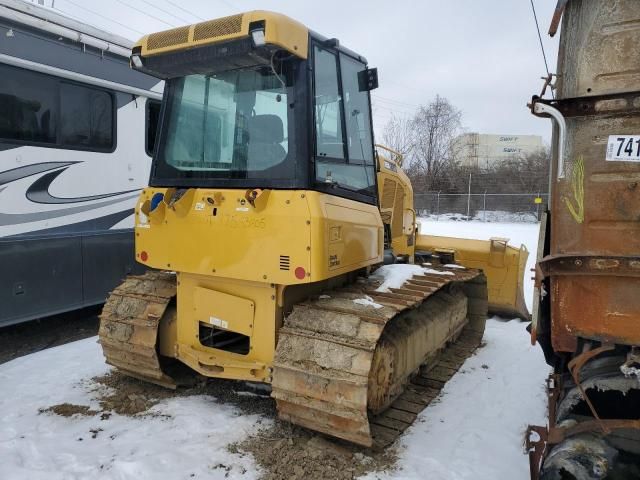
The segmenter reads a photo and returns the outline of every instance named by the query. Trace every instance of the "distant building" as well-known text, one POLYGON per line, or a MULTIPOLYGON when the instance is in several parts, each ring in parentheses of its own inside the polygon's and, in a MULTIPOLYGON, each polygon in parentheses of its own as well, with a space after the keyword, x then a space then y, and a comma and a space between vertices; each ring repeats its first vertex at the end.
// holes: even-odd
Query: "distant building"
POLYGON ((507 160, 528 155, 544 148, 542 137, 535 135, 505 135, 468 133, 456 137, 453 143, 454 156, 461 166, 473 167, 484 170, 491 168, 507 160))

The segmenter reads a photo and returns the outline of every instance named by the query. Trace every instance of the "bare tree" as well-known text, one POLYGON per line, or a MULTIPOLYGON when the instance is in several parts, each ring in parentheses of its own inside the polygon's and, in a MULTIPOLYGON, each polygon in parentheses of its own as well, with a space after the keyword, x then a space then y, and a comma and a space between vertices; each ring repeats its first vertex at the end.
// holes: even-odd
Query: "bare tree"
POLYGON ((413 122, 413 126, 416 137, 415 147, 412 162, 423 177, 424 189, 429 191, 442 180, 445 169, 453 164, 455 160, 455 156, 452 150, 455 144, 454 140, 461 128, 461 111, 456 109, 445 97, 438 96, 426 106, 421 106, 416 113, 413 122))
POLYGON ((432 191, 450 183, 448 171, 452 171, 455 164, 455 145, 454 139, 461 130, 461 112, 457 109, 444 97, 437 96, 427 105, 420 106, 411 120, 392 117, 385 127, 383 138, 387 145, 403 154, 405 158, 405 169, 412 182, 416 192, 432 191))
POLYGON ((546 192, 548 189, 548 181, 551 158, 551 152, 549 147, 545 147, 521 156, 515 157, 497 165, 489 172, 496 180, 498 184, 496 190, 508 193, 533 192, 546 192))
POLYGON ((393 115, 385 125, 382 137, 384 144, 388 147, 402 154, 404 158, 408 158, 414 148, 415 142, 415 136, 413 126, 413 118, 399 117, 393 115))

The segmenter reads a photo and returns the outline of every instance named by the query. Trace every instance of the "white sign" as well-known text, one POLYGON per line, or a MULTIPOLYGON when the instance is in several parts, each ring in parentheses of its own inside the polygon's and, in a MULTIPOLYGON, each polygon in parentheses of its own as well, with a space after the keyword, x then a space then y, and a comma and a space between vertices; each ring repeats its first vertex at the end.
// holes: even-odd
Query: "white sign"
POLYGON ((217 318, 213 316, 210 316, 209 323, 223 329, 228 329, 228 322, 224 320, 217 318))
POLYGON ((615 161, 640 162, 640 135, 610 135, 608 140, 606 156, 606 161, 615 161))

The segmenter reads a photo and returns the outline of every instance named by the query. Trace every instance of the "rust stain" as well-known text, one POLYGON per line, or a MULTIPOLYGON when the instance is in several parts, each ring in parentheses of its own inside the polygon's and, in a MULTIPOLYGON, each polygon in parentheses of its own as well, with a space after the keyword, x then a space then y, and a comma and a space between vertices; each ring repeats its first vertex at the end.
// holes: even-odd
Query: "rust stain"
POLYGON ((640 289, 640 276, 616 276, 615 268, 608 264, 603 264, 608 267, 605 274, 593 275, 562 276, 552 277, 552 281, 558 294, 552 303, 552 341, 555 351, 574 352, 577 347, 577 339, 582 338, 625 345, 640 345, 640 300, 637 294, 640 289))

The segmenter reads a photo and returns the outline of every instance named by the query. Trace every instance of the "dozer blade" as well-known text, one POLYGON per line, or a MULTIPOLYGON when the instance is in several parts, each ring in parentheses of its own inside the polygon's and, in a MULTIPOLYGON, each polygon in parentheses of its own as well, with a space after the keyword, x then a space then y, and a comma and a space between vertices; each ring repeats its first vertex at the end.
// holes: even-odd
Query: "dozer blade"
POLYGON ((531 317, 524 299, 524 277, 529 253, 523 244, 518 248, 508 245, 508 239, 500 238, 492 238, 488 241, 426 235, 418 235, 416 241, 416 251, 426 251, 434 253, 441 251, 452 251, 457 262, 465 267, 480 269, 486 274, 488 287, 489 311, 494 314, 506 317, 517 318, 528 321, 531 317))
POLYGON ((175 275, 165 272, 150 271, 140 276, 130 276, 109 295, 100 317, 99 340, 108 364, 116 367, 127 375, 169 388, 176 388, 176 382, 163 371, 157 348, 157 340, 161 322, 169 322, 175 315, 175 306, 170 304, 176 293, 176 282, 175 275))
POLYGON ((486 280, 480 271, 441 268, 441 272, 416 276, 390 293, 375 291, 379 284, 372 277, 295 306, 280 330, 274 365, 272 395, 276 400, 280 418, 317 431, 365 446, 383 447, 391 443, 409 426, 480 343, 487 315, 486 280))

